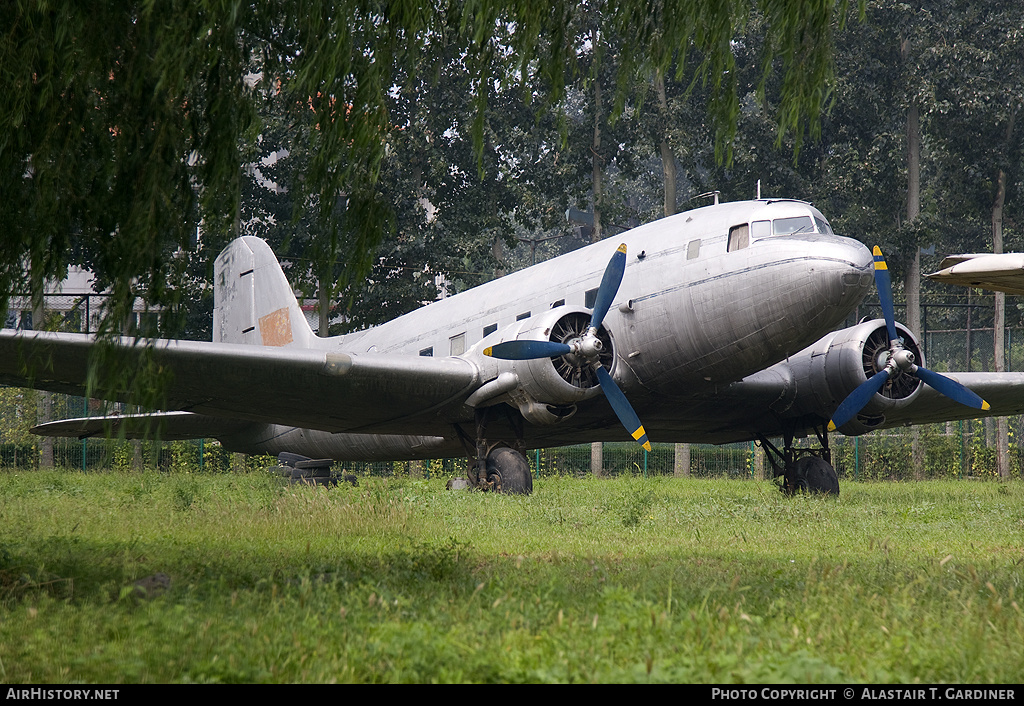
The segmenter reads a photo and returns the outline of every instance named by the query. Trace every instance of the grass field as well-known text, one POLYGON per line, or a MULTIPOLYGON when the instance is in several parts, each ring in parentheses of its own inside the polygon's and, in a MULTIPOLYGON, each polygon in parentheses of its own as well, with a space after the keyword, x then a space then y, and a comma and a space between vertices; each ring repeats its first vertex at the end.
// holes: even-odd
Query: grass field
POLYGON ((911 682, 1024 683, 1024 485, 991 482, 844 483, 841 498, 783 497, 769 482, 625 478, 611 480, 540 478, 530 498, 446 491, 442 480, 364 478, 356 488, 316 489, 283 486, 265 474, 218 475, 41 471, 0 474, 0 678, 4 683, 277 682, 911 682), (143 599, 134 582, 160 572, 170 585, 143 599))

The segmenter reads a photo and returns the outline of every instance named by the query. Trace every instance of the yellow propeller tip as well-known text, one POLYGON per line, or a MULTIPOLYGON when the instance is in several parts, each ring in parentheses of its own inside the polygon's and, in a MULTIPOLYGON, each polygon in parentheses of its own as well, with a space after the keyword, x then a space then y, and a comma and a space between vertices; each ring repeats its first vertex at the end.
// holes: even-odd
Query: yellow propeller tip
POLYGON ((831 432, 835 431, 837 427, 836 426, 833 421, 830 420, 827 428, 829 432, 831 432))
POLYGON ((983 400, 982 403, 982 410, 985 411, 989 410, 992 407, 987 402, 983 400))
POLYGON ((879 246, 875 245, 872 250, 873 256, 882 256, 882 253, 879 246))
POLYGON ((492 356, 492 352, 493 348, 492 347, 488 347, 483 350, 483 354, 486 356, 492 356))
POLYGON ((625 243, 623 243, 617 248, 617 252, 627 253, 627 247, 625 243))

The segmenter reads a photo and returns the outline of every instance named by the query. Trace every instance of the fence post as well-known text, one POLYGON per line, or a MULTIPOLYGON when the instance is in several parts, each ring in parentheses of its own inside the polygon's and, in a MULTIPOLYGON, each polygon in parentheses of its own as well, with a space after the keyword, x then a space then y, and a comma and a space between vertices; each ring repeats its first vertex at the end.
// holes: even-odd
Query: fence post
POLYGON ((689 477, 690 473, 691 453, 690 444, 686 443, 676 443, 674 450, 674 477, 689 477))
MULTIPOLYGON (((81 470, 85 473, 87 464, 87 445, 88 441, 87 437, 83 437, 81 441, 81 470)), ((83 417, 89 417, 88 399, 87 397, 83 397, 83 417)))
POLYGON ((603 476, 603 446, 602 442, 595 442, 591 444, 591 466, 592 474, 598 478, 603 476))
POLYGON ((961 480, 964 474, 965 454, 964 420, 959 420, 959 427, 960 449, 960 460, 958 478, 961 480))
POLYGON ((859 480, 859 436, 854 436, 854 478, 859 480))

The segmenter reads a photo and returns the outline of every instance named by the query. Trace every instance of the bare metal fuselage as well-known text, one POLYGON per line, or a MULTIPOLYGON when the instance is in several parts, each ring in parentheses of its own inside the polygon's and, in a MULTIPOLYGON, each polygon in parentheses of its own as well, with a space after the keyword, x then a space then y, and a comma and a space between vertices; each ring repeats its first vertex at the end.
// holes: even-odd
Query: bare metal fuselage
MULTIPOLYGON (((821 231, 759 237, 730 243, 737 225, 807 215, 824 222, 822 215, 803 202, 762 200, 707 207, 661 220, 423 307, 376 328, 340 337, 313 340, 310 346, 353 355, 365 354, 456 356, 477 367, 482 385, 491 384, 495 394, 437 410, 438 426, 431 434, 369 434, 333 433, 273 425, 256 425, 221 441, 230 447, 249 452, 274 453, 285 450, 310 456, 342 460, 428 458, 463 450, 453 424, 473 422, 474 407, 501 404, 548 403, 529 384, 538 375, 524 363, 498 360, 481 355, 484 347, 512 339, 545 337, 556 313, 576 309, 586 312, 588 291, 596 288, 607 262, 619 243, 627 244, 628 260, 621 286, 604 323, 614 346, 613 377, 632 402, 653 441, 723 441, 722 429, 736 428, 735 436, 746 438, 738 421, 760 413, 740 407, 733 398, 715 402, 713 392, 767 368, 810 345, 841 324, 872 286, 871 253, 860 242, 821 231)), ((605 440, 627 440, 607 402, 596 392, 573 403, 574 413, 562 422, 525 424, 525 444, 535 447, 605 440)))

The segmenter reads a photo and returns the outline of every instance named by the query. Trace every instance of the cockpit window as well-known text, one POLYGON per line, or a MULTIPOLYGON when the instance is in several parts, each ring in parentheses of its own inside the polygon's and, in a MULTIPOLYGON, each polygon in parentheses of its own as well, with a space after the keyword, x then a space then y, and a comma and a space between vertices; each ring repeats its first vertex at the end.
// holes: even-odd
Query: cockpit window
POLYGON ((751 222, 751 234, 752 238, 757 239, 770 236, 772 231, 771 221, 765 220, 751 222))
POLYGON ((788 218, 778 219, 773 221, 773 233, 776 235, 781 235, 812 232, 814 231, 812 221, 810 216, 800 216, 788 218))
POLYGON ((744 223, 730 228, 729 237, 727 248, 727 252, 733 252, 748 247, 750 240, 750 229, 748 224, 744 223))
POLYGON ((816 225, 818 231, 825 234, 833 234, 832 230, 827 222, 817 217, 814 217, 814 221, 816 225))

